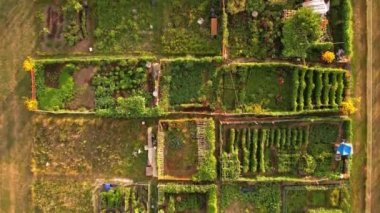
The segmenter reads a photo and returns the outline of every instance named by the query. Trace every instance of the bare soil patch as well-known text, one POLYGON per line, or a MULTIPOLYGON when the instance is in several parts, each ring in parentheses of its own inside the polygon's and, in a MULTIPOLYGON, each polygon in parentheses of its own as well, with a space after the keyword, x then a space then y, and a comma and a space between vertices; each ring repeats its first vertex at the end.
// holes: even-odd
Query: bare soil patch
POLYGON ((95 93, 92 86, 90 85, 91 79, 94 75, 96 72, 96 67, 91 66, 91 67, 82 68, 82 69, 74 73, 74 76, 73 74, 76 89, 76 93, 75 96, 71 102, 67 104, 67 108, 71 110, 81 109, 85 109, 90 110, 95 108, 95 93))
POLYGON ((255 212, 254 209, 253 205, 252 205, 248 203, 243 203, 238 201, 234 201, 225 211, 225 213, 242 213, 249 212, 253 213, 255 212))
POLYGON ((59 77, 64 64, 49 64, 45 65, 45 73, 44 71, 45 79, 45 83, 48 87, 57 88, 59 87, 59 77))

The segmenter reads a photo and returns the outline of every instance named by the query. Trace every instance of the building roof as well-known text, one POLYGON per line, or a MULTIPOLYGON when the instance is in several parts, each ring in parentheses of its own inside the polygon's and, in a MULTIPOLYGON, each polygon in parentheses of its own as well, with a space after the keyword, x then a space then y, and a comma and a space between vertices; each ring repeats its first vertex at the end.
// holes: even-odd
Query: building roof
POLYGON ((217 18, 213 17, 212 19, 211 17, 211 34, 212 36, 216 36, 218 34, 217 29, 217 18))
POLYGON ((324 15, 329 11, 330 4, 325 2, 324 0, 308 0, 310 1, 306 1, 303 3, 303 7, 307 7, 312 9, 315 12, 319 14, 324 15))

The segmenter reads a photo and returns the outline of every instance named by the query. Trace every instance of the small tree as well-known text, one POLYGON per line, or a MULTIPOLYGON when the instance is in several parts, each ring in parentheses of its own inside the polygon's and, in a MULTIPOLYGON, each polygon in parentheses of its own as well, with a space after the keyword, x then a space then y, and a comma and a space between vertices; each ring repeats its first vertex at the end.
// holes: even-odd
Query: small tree
POLYGON ((24 102, 24 103, 26 107, 29 111, 33 111, 37 110, 38 106, 38 104, 37 100, 33 99, 26 99, 24 102))
POLYGON ((347 100, 342 102, 341 108, 341 112, 345 115, 350 115, 354 113, 358 110, 356 106, 359 102, 360 104, 360 98, 348 98, 347 100))
POLYGON ((322 60, 328 63, 332 63, 335 59, 335 55, 334 53, 330 51, 327 51, 323 53, 322 56, 322 60))
POLYGON ((228 0, 227 3, 226 8, 228 13, 233 14, 234 14, 245 11, 246 7, 246 0, 228 0))
POLYGON ((320 26, 321 18, 318 14, 314 13, 311 9, 307 8, 302 8, 297 11, 295 15, 287 19, 284 24, 283 31, 283 37, 282 42, 284 46, 283 55, 286 57, 299 57, 303 59, 307 58, 307 50, 311 45, 319 39, 322 34, 322 31, 320 26))
POLYGON ((23 64, 23 68, 26 72, 30 72, 34 71, 35 64, 34 60, 30 57, 28 57, 24 60, 23 64))

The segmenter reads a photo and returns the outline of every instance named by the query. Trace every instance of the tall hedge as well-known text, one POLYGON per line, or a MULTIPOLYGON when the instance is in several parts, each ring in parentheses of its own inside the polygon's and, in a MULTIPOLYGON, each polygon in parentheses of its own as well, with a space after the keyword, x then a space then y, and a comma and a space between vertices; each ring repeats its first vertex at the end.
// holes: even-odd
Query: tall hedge
POLYGON ((265 173, 265 142, 267 138, 267 129, 262 129, 261 131, 260 138, 259 155, 259 160, 258 165, 260 174, 261 173, 265 173))
POLYGON ((314 71, 310 70, 308 71, 307 72, 307 77, 306 75, 307 80, 307 84, 306 107, 308 109, 313 109, 313 96, 312 96, 315 85, 314 86, 314 81, 313 77, 314 71))
POLYGON ((257 159, 258 141, 259 137, 259 133, 258 129, 255 129, 253 130, 252 139, 251 153, 250 156, 251 156, 250 163, 250 170, 253 174, 254 173, 257 171, 258 164, 257 159))
POLYGON ((316 80, 315 97, 316 105, 319 109, 321 107, 322 103, 321 98, 322 100, 322 92, 323 88, 322 84, 323 85, 322 81, 323 73, 321 72, 319 72, 315 75, 317 75, 316 80))

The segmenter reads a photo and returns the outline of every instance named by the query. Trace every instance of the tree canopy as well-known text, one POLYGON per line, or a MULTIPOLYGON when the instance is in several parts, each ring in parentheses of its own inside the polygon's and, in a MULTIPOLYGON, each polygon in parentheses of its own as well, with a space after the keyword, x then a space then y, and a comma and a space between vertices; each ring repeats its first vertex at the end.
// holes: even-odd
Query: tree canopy
POLYGON ((284 24, 283 31, 283 37, 282 42, 284 46, 283 55, 287 57, 297 57, 306 58, 307 54, 307 49, 315 42, 319 39, 322 34, 321 26, 320 25, 321 21, 321 17, 310 9, 308 8, 302 8, 297 11, 295 15, 287 19, 284 24))

